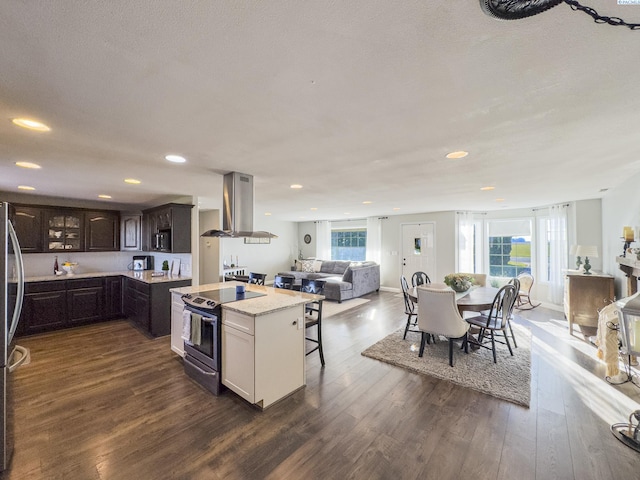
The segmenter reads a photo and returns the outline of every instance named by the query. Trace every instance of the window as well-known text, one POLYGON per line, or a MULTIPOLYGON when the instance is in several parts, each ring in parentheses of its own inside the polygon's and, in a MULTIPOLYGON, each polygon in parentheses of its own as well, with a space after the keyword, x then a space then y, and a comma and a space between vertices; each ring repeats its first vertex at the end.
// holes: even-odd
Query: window
POLYGON ((517 220, 488 220, 489 263, 489 276, 494 277, 511 278, 523 273, 531 273, 531 219, 519 219, 517 220))
POLYGON ((331 260, 337 260, 365 261, 366 257, 366 246, 367 232, 366 228, 356 228, 358 229, 340 230, 334 229, 331 233, 331 260))

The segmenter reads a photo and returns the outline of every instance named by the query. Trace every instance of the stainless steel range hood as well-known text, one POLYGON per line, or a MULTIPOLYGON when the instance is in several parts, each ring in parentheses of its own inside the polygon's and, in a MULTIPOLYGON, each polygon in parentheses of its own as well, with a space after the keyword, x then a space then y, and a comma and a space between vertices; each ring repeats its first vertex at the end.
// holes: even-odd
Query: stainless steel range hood
POLYGON ((240 238, 244 237, 263 238, 277 238, 277 236, 269 232, 253 230, 254 191, 253 176, 236 172, 231 172, 224 175, 223 182, 223 230, 208 230, 200 236, 207 237, 240 238))

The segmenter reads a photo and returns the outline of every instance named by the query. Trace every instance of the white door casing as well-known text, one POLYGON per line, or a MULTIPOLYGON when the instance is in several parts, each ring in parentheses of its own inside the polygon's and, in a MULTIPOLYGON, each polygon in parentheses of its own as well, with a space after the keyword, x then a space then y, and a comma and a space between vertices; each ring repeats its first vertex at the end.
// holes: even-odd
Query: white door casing
POLYGON ((401 251, 402 255, 401 260, 401 271, 409 283, 413 274, 418 271, 422 271, 426 273, 434 283, 438 281, 435 277, 436 272, 435 239, 435 222, 425 222, 427 223, 407 224, 402 225, 401 251))

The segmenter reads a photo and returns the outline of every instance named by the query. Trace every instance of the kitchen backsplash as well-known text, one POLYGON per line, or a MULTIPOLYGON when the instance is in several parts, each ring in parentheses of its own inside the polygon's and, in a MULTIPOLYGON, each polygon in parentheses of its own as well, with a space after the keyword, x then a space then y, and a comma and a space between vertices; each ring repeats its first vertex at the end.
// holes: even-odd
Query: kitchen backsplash
POLYGON ((25 272, 25 277, 52 275, 56 254, 59 266, 66 261, 79 263, 75 271, 77 273, 108 272, 115 272, 132 270, 133 254, 151 254, 154 258, 154 270, 160 271, 164 260, 168 260, 170 267, 174 259, 180 261, 180 275, 191 276, 192 254, 164 254, 156 252, 82 252, 70 253, 62 252, 58 253, 28 254, 23 255, 25 272))

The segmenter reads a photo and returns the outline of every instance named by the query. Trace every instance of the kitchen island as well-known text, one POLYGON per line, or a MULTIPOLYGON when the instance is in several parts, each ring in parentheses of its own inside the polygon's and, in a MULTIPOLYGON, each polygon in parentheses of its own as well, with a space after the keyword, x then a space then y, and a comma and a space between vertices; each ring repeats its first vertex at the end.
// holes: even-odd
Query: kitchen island
POLYGON ((262 292, 263 296, 221 304, 221 378, 222 384, 249 402, 261 408, 265 408, 306 385, 305 368, 305 304, 325 298, 319 295, 307 294, 295 291, 235 282, 218 283, 172 289, 172 350, 183 356, 181 333, 183 324, 182 316, 183 304, 181 296, 185 294, 196 295, 208 291, 231 288, 235 290, 236 285, 245 285, 247 292, 262 292))

